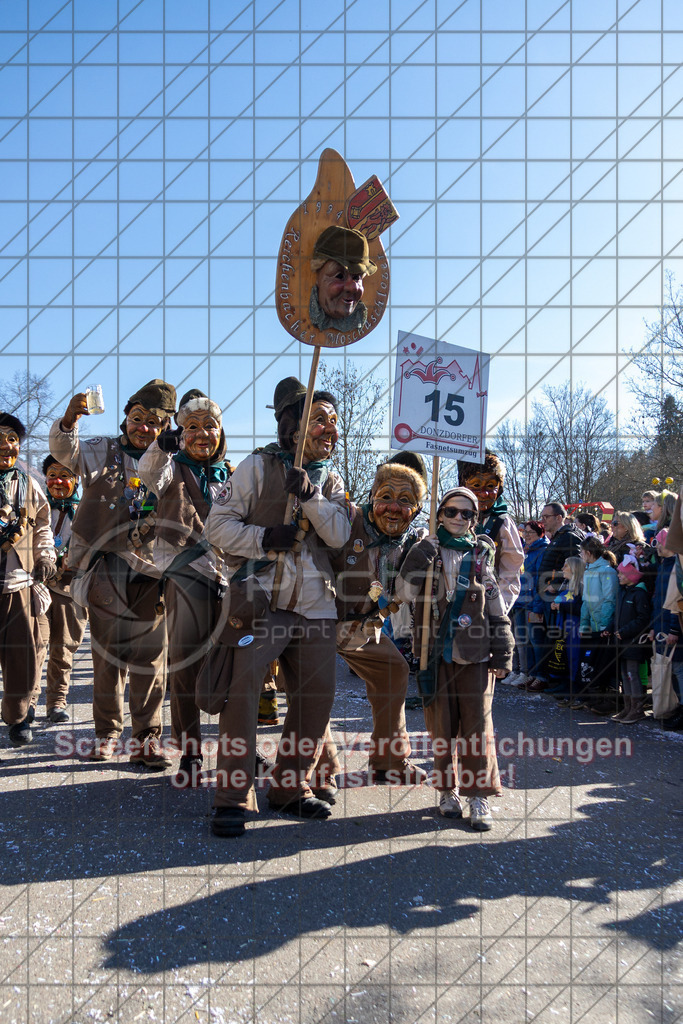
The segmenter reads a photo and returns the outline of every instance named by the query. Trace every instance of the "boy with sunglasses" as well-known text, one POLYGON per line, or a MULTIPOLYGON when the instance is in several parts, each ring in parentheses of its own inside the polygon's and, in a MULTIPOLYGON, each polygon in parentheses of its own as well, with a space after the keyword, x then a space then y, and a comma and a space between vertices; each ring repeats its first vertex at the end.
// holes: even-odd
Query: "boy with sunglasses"
POLYGON ((429 618, 429 665, 419 678, 427 724, 434 752, 434 786, 440 791, 439 812, 446 818, 462 817, 461 793, 469 798, 469 825, 476 831, 488 831, 493 825, 487 797, 502 794, 496 755, 492 711, 495 678, 502 678, 510 669, 514 643, 504 601, 493 569, 494 547, 488 536, 475 534, 478 512, 477 495, 463 486, 446 491, 437 510, 438 533, 416 543, 405 557, 395 589, 400 599, 416 601, 416 651, 420 650, 425 599, 437 604, 438 616, 429 618), (430 564, 434 562, 432 593, 425 595, 425 579, 430 564))

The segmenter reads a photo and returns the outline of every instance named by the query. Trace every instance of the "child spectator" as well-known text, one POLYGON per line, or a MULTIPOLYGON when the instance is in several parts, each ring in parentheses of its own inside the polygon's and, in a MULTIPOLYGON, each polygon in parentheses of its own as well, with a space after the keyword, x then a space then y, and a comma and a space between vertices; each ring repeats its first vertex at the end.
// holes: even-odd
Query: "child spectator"
POLYGON ((570 702, 574 683, 578 675, 580 664, 580 640, 579 629, 582 599, 583 580, 585 565, 581 557, 573 556, 565 561, 562 572, 565 582, 562 588, 551 605, 551 609, 557 613, 557 623, 561 630, 565 658, 559 662, 555 671, 552 657, 549 663, 549 674, 555 684, 547 690, 567 707, 570 702))
POLYGON ((618 567, 619 589, 615 618, 615 637, 622 683, 624 704, 623 710, 611 716, 614 721, 631 724, 645 718, 644 711, 645 700, 640 676, 639 665, 647 660, 649 648, 637 642, 647 628, 651 617, 651 602, 635 556, 627 555, 618 567))
MULTIPOLYGON (((581 544, 581 557, 586 565, 583 581, 583 600, 580 618, 580 632, 586 643, 586 658, 589 668, 583 688, 584 696, 596 691, 604 692, 610 681, 611 660, 609 656, 608 645, 613 628, 618 582, 614 556, 596 537, 587 537, 581 544)), ((570 705, 577 708, 584 705, 580 700, 570 705)))

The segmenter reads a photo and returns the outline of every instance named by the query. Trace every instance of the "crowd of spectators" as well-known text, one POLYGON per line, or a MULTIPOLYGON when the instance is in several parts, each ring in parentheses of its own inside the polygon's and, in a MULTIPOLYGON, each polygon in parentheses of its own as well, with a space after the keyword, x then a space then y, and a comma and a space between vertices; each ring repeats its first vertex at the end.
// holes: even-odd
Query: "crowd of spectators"
POLYGON ((681 691, 683 680, 683 632, 677 604, 680 594, 677 582, 678 559, 666 544, 677 504, 674 492, 648 490, 642 495, 642 508, 632 511, 616 510, 606 523, 587 511, 571 516, 559 501, 544 505, 538 521, 530 520, 519 525, 525 554, 521 591, 511 612, 516 644, 514 671, 503 681, 530 692, 550 695, 560 706, 576 710, 585 708, 628 725, 643 720, 652 703, 649 693, 651 659, 657 654, 671 657, 671 682, 679 704, 661 723, 666 730, 683 730, 681 691))

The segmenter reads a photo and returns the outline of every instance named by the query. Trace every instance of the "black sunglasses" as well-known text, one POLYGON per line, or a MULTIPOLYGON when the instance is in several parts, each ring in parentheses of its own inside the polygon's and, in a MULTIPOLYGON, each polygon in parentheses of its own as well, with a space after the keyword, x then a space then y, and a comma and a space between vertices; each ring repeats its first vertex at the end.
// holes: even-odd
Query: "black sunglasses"
POLYGON ((477 514, 474 510, 448 507, 441 510, 444 517, 451 519, 459 516, 468 522, 474 519, 477 514))

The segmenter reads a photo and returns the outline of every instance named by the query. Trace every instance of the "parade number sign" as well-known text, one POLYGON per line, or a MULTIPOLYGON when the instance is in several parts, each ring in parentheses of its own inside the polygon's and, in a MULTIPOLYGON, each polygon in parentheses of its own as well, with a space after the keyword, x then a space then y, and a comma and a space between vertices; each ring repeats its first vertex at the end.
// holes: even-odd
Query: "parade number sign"
POLYGON ((488 382, 490 355, 407 333, 399 332, 394 392, 391 447, 428 455, 479 462, 484 462, 488 382))

